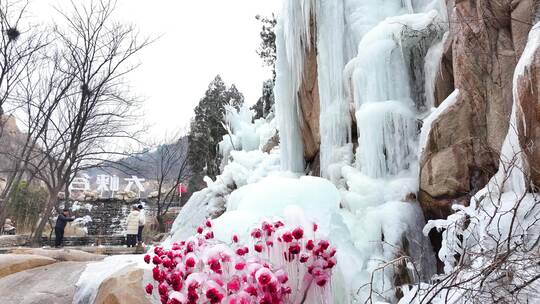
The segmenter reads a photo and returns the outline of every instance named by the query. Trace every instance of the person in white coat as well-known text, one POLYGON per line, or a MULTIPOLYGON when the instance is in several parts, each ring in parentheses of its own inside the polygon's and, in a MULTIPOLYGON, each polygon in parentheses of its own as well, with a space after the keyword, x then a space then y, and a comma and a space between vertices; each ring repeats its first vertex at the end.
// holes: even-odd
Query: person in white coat
POLYGON ((137 207, 138 206, 133 206, 131 211, 127 218, 127 227, 126 231, 127 237, 127 247, 135 247, 137 241, 137 237, 140 221, 140 213, 137 207))

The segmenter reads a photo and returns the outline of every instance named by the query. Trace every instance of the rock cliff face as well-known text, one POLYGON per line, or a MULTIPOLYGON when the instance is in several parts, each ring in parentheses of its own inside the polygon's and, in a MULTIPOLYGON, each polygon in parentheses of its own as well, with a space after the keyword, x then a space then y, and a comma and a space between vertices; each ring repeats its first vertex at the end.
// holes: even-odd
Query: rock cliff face
POLYGON ((300 87, 299 94, 299 99, 302 116, 301 130, 304 143, 304 157, 307 163, 311 163, 316 157, 319 152, 320 140, 319 126, 320 108, 318 81, 317 51, 316 32, 316 27, 314 18, 311 18, 310 29, 310 45, 306 52, 303 76, 303 80, 300 87))
MULTIPOLYGON (((523 52, 540 3, 540 0, 500 0, 496 1, 446 0, 450 29, 443 46, 443 52, 435 82, 434 99, 436 108, 456 89, 460 91, 457 100, 433 121, 424 151, 419 157, 420 170, 419 175, 420 187, 418 197, 427 219, 444 218, 451 213, 451 205, 456 203, 467 204, 471 195, 482 189, 497 170, 500 151, 508 130, 513 101, 513 75, 518 61, 523 52)), ((520 122, 520 139, 528 160, 533 181, 540 185, 540 111, 538 87, 540 83, 540 54, 535 54, 535 61, 518 82, 519 103, 523 118, 520 122)), ((303 121, 302 131, 304 146, 304 157, 308 163, 315 159, 320 147, 319 120, 320 111, 317 78, 316 39, 312 37, 311 46, 306 54, 303 80, 299 92, 303 121)), ((312 33, 316 32, 316 22, 312 22, 312 33)))
MULTIPOLYGON (((446 74, 446 80, 453 79, 455 88, 459 90, 458 101, 433 122, 426 149, 420 160, 420 201, 427 219, 447 217, 452 203, 467 204, 470 196, 483 187, 496 171, 498 166, 500 149, 508 130, 513 98, 513 75, 517 62, 523 51, 534 17, 535 1, 524 0, 520 1, 458 1, 454 4, 449 1, 451 15, 450 19, 451 51, 447 50, 442 58, 440 79, 446 74), (453 62, 451 71, 446 65, 449 59, 453 62)), ((446 93, 451 84, 441 80, 436 82, 436 93, 446 93)), ((539 100, 538 95, 525 97, 526 103, 535 103, 539 100)), ((436 101, 442 97, 438 95, 436 101)))
POLYGON ((537 186, 540 185, 540 44, 531 56, 532 60, 517 80, 515 90, 517 106, 517 129, 519 136, 519 141, 521 146, 524 151, 525 157, 527 161, 528 168, 532 183, 537 186))

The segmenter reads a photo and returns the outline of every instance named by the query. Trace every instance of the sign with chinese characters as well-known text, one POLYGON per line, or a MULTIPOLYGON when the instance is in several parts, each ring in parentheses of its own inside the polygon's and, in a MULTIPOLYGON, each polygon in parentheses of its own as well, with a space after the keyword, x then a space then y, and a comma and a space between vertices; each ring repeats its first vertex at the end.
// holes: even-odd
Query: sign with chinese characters
POLYGON ((71 183, 68 188, 70 194, 74 191, 89 191, 90 189, 90 184, 89 177, 87 174, 83 174, 83 175, 79 177, 75 177, 71 183))
MULTIPOLYGON (((95 182, 96 186, 95 191, 99 192, 99 197, 103 198, 107 196, 112 198, 120 189, 120 178, 116 175, 110 175, 100 174, 95 177, 95 182)), ((82 174, 82 175, 74 178, 68 189, 70 193, 70 197, 75 192, 81 192, 94 191, 91 186, 91 178, 86 174, 82 174)), ((141 192, 145 191, 143 183, 146 179, 135 176, 132 176, 128 178, 123 178, 126 184, 123 190, 126 193, 134 190, 134 191, 140 199, 141 192)))

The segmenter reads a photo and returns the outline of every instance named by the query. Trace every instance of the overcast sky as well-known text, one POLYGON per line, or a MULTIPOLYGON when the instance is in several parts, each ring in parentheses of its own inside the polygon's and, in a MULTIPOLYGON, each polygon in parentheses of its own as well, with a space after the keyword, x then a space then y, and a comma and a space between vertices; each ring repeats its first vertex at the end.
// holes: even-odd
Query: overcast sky
MULTIPOLYGON (((144 110, 145 123, 151 126, 150 135, 155 138, 165 133, 174 133, 177 129, 188 126, 193 113, 193 109, 204 94, 209 83, 217 74, 221 74, 227 85, 234 83, 245 96, 247 103, 254 104, 261 93, 262 82, 272 76, 267 68, 262 67, 262 62, 256 53, 260 40, 259 34, 261 26, 255 18, 257 14, 268 15, 279 10, 280 0, 118 0, 117 11, 119 18, 138 26, 142 34, 160 38, 139 55, 140 67, 129 77, 134 91, 145 99, 144 110)), ((69 0, 32 0, 41 18, 51 18, 53 12, 49 7, 69 4, 69 0)))

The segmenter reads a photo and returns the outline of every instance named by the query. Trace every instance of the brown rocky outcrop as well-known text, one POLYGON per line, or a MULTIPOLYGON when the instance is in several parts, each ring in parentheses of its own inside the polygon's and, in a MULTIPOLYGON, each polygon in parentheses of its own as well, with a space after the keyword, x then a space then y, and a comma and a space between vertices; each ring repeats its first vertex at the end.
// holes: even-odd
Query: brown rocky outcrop
POLYGON ((304 159, 309 163, 314 160, 318 153, 320 145, 319 118, 320 116, 320 104, 318 82, 317 48, 316 35, 316 28, 315 21, 312 17, 310 27, 310 45, 306 52, 302 82, 299 91, 299 100, 302 117, 301 128, 304 146, 304 159))
POLYGON ((35 255, 23 254, 15 255, 17 254, 2 254, 0 257, 0 278, 8 276, 12 274, 26 270, 43 266, 55 263, 57 261, 48 257, 35 255))
POLYGON ((525 153, 532 182, 538 187, 540 184, 540 45, 538 45, 532 56, 532 60, 525 68, 521 76, 518 77, 516 85, 516 99, 518 107, 517 118, 517 128, 519 135, 520 144, 525 153))
MULTIPOLYGON (((512 105, 512 79, 517 61, 523 49, 532 21, 532 13, 534 2, 529 0, 515 1, 508 0, 496 1, 463 1, 457 1, 451 15, 452 54, 454 86, 460 93, 456 103, 433 122, 427 146, 421 158, 420 187, 420 200, 427 218, 437 218, 446 217, 450 211, 449 205, 456 202, 467 203, 470 195, 482 188, 497 170, 500 150, 507 133, 512 105)), ((441 68, 450 55, 446 51, 441 68)))
POLYGON ((112 275, 101 283, 94 304, 149 304, 152 302, 147 297, 142 286, 144 270, 133 267, 129 267, 121 270, 112 275))

